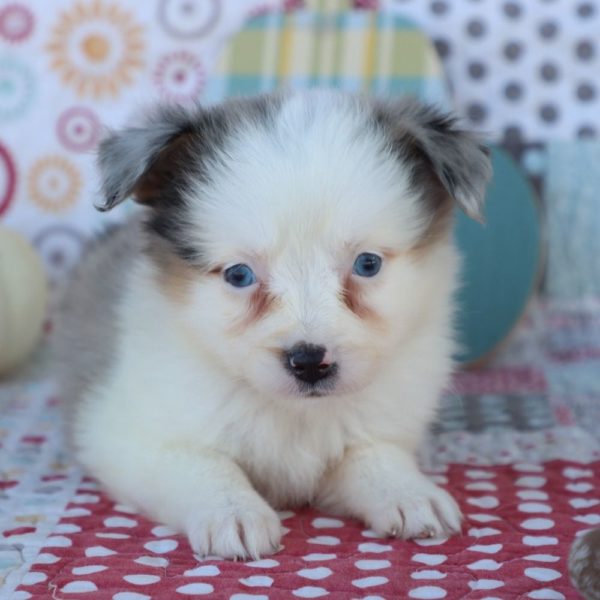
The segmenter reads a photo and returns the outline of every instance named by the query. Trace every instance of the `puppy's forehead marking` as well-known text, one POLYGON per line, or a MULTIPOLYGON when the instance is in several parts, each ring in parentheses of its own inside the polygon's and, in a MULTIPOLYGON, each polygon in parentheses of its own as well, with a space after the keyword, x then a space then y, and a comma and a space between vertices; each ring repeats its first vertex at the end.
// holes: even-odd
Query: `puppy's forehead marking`
POLYGON ((421 227, 422 206, 411 187, 409 175, 389 152, 382 132, 371 125, 368 113, 359 111, 355 100, 324 94, 308 102, 303 96, 291 98, 274 114, 269 127, 242 127, 226 143, 226 154, 230 169, 212 178, 211 184, 198 185, 190 204, 194 206, 192 219, 201 235, 198 244, 205 243, 221 257, 243 250, 260 254, 276 253, 294 242, 303 246, 316 245, 332 248, 359 244, 362 240, 397 249, 412 244, 421 227))
POLYGON ((110 136, 101 144, 100 157, 106 211, 132 194, 149 208, 148 230, 166 240, 186 262, 210 268, 231 258, 235 253, 273 250, 289 222, 301 229, 303 243, 316 243, 320 238, 358 244, 361 240, 402 250, 419 245, 424 248, 447 234, 446 208, 454 201, 473 217, 480 217, 483 192, 491 167, 478 140, 458 128, 452 119, 408 99, 387 103, 358 96, 316 91, 233 100, 216 107, 191 109, 162 108, 149 115, 140 125, 110 136))

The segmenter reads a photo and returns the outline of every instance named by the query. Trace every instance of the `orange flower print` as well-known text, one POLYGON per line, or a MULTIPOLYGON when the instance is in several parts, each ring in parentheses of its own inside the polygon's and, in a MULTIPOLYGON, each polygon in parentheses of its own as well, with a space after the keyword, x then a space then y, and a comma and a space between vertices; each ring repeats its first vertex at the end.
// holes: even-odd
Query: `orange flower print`
POLYGON ((51 67, 58 72, 63 82, 73 88, 80 97, 102 98, 107 96, 116 98, 122 87, 132 83, 134 75, 143 65, 144 39, 143 28, 135 22, 130 13, 120 8, 117 4, 107 3, 100 0, 93 0, 89 2, 76 2, 71 9, 62 13, 54 27, 47 48, 51 57, 51 67))
POLYGON ((47 156, 36 161, 30 171, 28 178, 28 192, 29 198, 44 210, 55 213, 62 212, 66 210, 76 202, 82 182, 78 169, 68 160, 59 156, 47 156))

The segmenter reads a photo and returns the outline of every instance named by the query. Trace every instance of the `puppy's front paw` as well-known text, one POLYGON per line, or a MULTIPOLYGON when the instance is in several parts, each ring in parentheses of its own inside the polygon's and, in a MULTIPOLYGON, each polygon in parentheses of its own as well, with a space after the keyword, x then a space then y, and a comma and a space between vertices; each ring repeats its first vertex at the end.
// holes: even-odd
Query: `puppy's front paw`
POLYGON ((376 498, 371 498, 370 506, 364 508, 365 521, 377 534, 407 539, 437 537, 447 536, 460 531, 462 516, 457 503, 446 491, 438 487, 419 472, 408 475, 403 475, 396 480, 388 483, 389 488, 376 498))
POLYGON ((202 556, 215 555, 225 558, 256 559, 279 551, 282 532, 279 518, 275 511, 262 499, 241 498, 226 506, 210 507, 199 510, 192 520, 193 524, 188 531, 189 540, 193 550, 202 556))

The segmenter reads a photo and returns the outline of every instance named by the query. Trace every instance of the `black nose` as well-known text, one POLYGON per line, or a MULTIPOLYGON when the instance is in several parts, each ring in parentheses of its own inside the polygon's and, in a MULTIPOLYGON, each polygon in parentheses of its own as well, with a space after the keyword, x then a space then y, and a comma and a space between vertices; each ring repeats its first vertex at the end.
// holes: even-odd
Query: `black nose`
POLYGON ((335 363, 327 362, 324 361, 326 350, 323 346, 301 343, 293 347, 286 355, 286 366, 297 379, 312 384, 329 376, 335 371, 335 363))

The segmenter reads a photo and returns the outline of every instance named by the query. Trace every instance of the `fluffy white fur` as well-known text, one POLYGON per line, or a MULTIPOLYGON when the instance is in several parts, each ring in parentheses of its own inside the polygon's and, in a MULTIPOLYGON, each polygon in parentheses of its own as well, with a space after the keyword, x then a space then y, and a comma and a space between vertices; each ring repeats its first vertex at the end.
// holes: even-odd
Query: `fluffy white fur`
POLYGON ((269 131, 250 125, 237 131, 213 166, 212 179, 185 192, 192 214, 186 242, 203 247, 210 265, 218 268, 246 262, 275 298, 264 317, 243 325, 250 289, 233 288, 219 275, 200 274, 190 283, 185 302, 171 296, 157 280, 157 266, 148 254, 139 251, 127 272, 114 314, 118 329, 110 364, 85 392, 74 413, 75 441, 80 461, 105 484, 115 498, 141 508, 146 514, 187 534, 195 553, 228 557, 257 557, 278 551, 281 538, 280 521, 274 509, 310 503, 332 513, 359 518, 379 534, 408 538, 446 534, 460 529, 461 514, 453 498, 421 474, 413 456, 451 370, 453 297, 458 259, 448 235, 419 252, 412 251, 427 221, 427 214, 406 169, 392 153, 381 155, 379 134, 356 112, 324 96, 287 98, 269 131), (323 345, 340 367, 335 390, 322 397, 303 396, 282 364, 280 352, 302 341, 323 345), (343 282, 360 252, 373 252, 384 256, 383 268, 374 278, 353 277, 364 302, 379 318, 362 318, 348 309, 342 298, 343 282))

